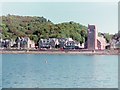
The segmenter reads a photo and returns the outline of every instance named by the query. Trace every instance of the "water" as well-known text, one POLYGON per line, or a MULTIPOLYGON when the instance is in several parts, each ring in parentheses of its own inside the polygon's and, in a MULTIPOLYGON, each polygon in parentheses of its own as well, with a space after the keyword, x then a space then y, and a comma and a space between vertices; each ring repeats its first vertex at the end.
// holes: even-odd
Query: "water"
POLYGON ((99 56, 95 55, 86 56, 88 55, 51 55, 43 54, 45 55, 35 54, 6 54, 2 55, 2 87, 5 88, 11 88, 9 87, 16 88, 62 88, 60 87, 65 88, 117 88, 118 86, 118 56, 114 55, 110 56, 104 55, 99 56))

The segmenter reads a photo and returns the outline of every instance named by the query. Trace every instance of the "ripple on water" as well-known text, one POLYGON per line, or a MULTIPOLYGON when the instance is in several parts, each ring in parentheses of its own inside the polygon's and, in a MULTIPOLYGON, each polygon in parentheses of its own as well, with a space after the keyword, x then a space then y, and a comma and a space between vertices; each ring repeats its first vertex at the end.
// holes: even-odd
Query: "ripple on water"
POLYGON ((19 55, 5 55, 3 62, 4 66, 3 79, 3 83, 4 87, 20 87, 25 88, 26 86, 31 87, 40 87, 38 88, 45 87, 63 87, 70 88, 75 87, 84 88, 86 87, 91 88, 89 87, 93 88, 97 87, 98 88, 105 87, 103 88, 112 87, 116 87, 117 85, 117 81, 115 77, 117 73, 114 72, 117 72, 117 61, 114 59, 117 59, 116 56, 105 56, 101 57, 97 56, 93 56, 75 55, 47 55, 47 58, 49 58, 48 64, 43 63, 46 57, 46 55, 29 55, 23 54, 25 55, 21 55, 17 54, 19 55), (13 59, 16 58, 17 60, 13 59))

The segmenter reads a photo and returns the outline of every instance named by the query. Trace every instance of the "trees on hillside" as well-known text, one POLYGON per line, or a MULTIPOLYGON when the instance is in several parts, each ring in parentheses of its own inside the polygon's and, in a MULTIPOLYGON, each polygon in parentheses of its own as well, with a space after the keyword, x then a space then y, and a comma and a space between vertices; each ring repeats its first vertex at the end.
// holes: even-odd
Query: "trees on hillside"
POLYGON ((54 38, 72 38, 77 41, 81 43, 85 42, 87 37, 87 27, 80 24, 72 21, 68 22, 61 23, 57 24, 55 24, 43 17, 39 17, 23 16, 8 15, 6 16, 2 16, 2 26, 1 24, 3 34, 3 38, 11 38, 15 39, 18 36, 26 36, 30 37, 30 39, 34 40, 36 43, 39 38, 51 38, 49 37, 54 38))

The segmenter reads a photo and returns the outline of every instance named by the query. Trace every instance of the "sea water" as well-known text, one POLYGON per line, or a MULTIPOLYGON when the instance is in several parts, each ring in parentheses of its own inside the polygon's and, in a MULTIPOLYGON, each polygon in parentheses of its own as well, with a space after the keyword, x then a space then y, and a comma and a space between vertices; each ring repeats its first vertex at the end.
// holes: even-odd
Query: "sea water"
POLYGON ((56 54, 51 55, 49 54, 3 54, 2 57, 2 87, 5 88, 117 88, 118 86, 118 56, 116 55, 78 55, 60 54, 62 55, 56 54))

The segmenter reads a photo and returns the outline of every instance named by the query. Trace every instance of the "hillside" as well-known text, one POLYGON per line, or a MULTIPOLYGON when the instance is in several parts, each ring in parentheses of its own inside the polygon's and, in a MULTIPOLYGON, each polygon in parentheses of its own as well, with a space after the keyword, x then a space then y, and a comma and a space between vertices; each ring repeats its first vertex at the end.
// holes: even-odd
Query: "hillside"
POLYGON ((85 42, 86 39, 87 41, 87 27, 80 24, 72 21, 68 22, 61 23, 57 24, 55 24, 51 21, 43 17, 39 17, 33 16, 35 17, 29 16, 22 16, 12 15, 8 15, 6 16, 2 16, 2 23, 1 28, 2 26, 3 39, 5 38, 9 38, 16 39, 16 37, 21 36, 26 36, 30 37, 30 39, 34 40, 36 42, 41 38, 68 38, 70 37, 77 41, 82 42, 80 43, 85 42))

